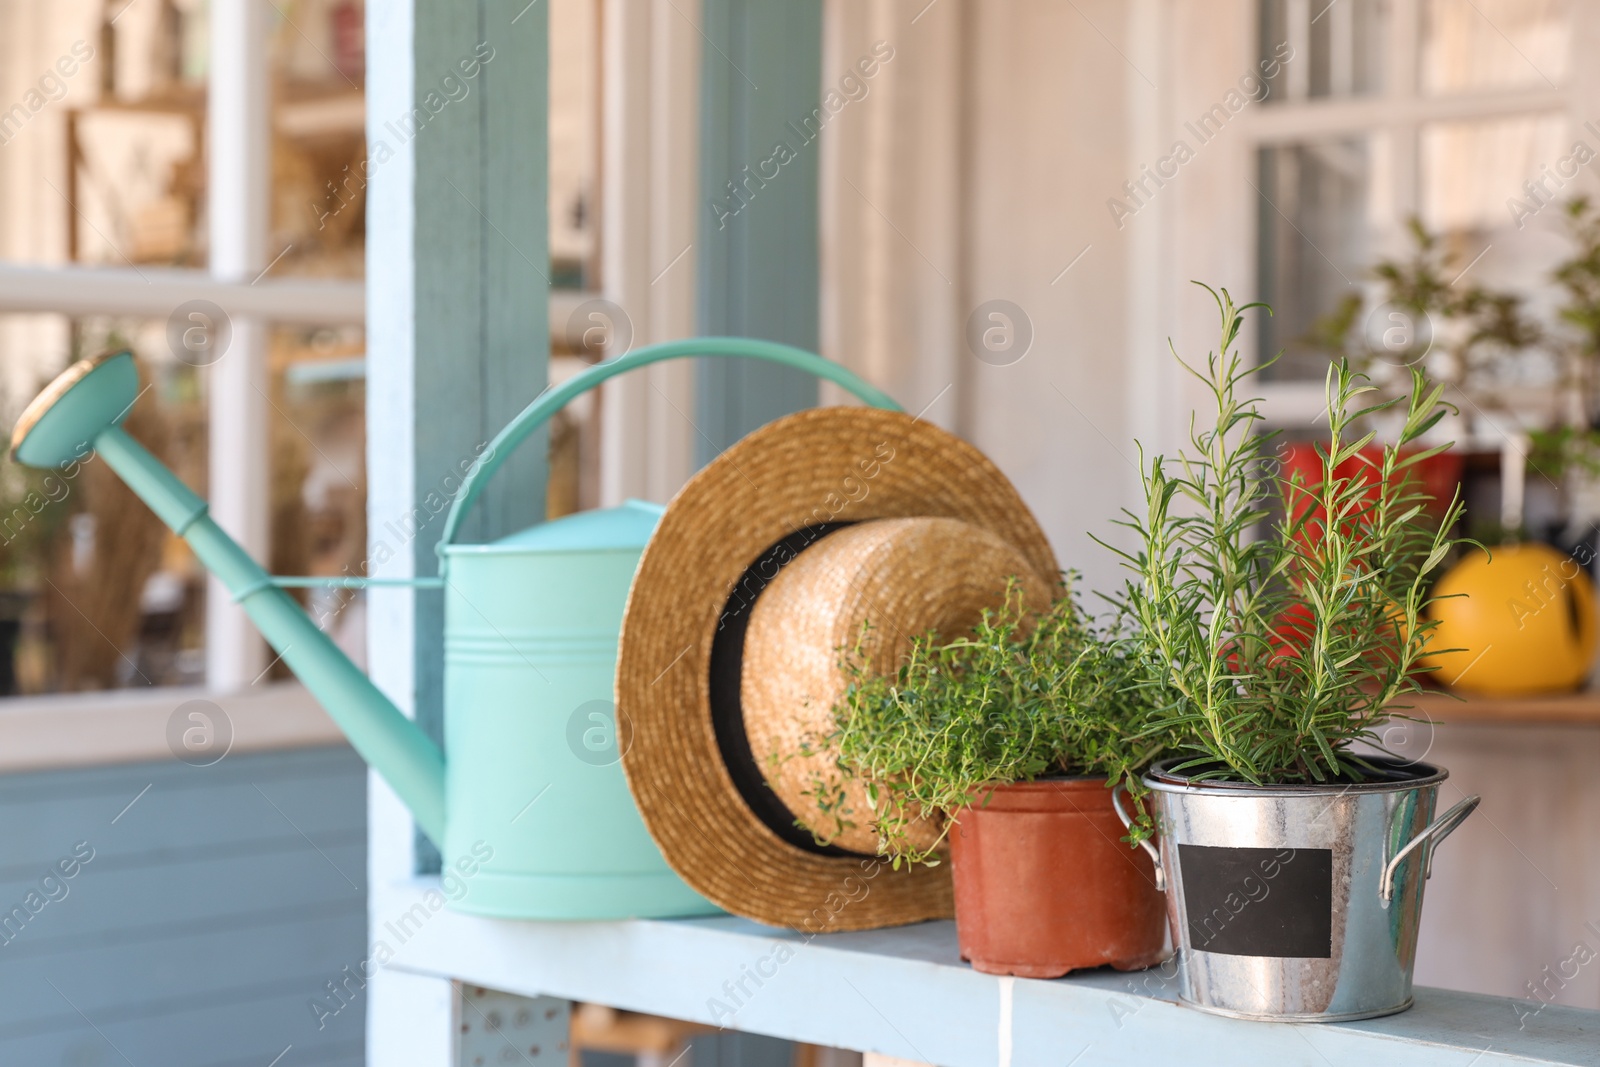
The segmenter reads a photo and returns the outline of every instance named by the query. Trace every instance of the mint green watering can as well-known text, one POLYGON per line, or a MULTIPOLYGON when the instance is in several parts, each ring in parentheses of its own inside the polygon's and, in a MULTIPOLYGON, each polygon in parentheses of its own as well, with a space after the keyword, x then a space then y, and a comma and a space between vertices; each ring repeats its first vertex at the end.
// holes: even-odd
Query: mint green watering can
POLYGON ((137 369, 128 351, 74 364, 26 409, 13 435, 13 458, 31 467, 62 468, 96 451, 223 583, 284 661, 313 693, 363 758, 385 778, 467 888, 451 904, 460 911, 511 918, 577 920, 705 914, 717 911, 669 870, 638 817, 622 773, 612 706, 618 637, 629 585, 661 509, 637 502, 551 521, 483 545, 456 544, 453 537, 487 481, 513 451, 570 400, 622 371, 669 359, 698 356, 757 358, 814 373, 878 407, 899 410, 890 398, 836 364, 796 348, 745 338, 703 338, 648 347, 593 367, 538 397, 498 434, 465 478, 447 515, 439 547, 439 577, 395 580, 272 578, 208 516, 207 505, 119 426, 139 394, 137 369), (284 587, 322 584, 346 587, 393 584, 441 589, 445 599, 445 733, 448 763, 435 743, 395 707, 284 592, 284 587))

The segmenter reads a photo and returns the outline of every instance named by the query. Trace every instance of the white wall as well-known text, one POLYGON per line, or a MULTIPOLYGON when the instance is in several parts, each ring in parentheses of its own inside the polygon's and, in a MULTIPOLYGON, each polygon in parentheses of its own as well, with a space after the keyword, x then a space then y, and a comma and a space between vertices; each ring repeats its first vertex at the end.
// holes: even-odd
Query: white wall
POLYGON ((1002 297, 1020 305, 1032 320, 1036 337, 1025 359, 1001 368, 970 359, 962 429, 1012 477, 1043 522, 1065 567, 1083 570, 1089 587, 1107 590, 1121 584, 1121 573, 1112 555, 1089 536, 1115 537, 1111 521, 1136 499, 1137 469, 1128 401, 1130 385, 1127 272, 1133 244, 1111 226, 1102 201, 1123 179, 1130 146, 1129 29, 1126 3, 996 3, 980 3, 972 36, 971 182, 968 192, 971 304, 1002 297))
MULTIPOLYGON (((701 43, 698 5, 683 6, 671 0, 607 0, 602 9, 601 284, 604 296, 619 308, 635 347, 690 336, 695 332, 696 227, 698 216, 698 77, 701 43)), ((657 365, 607 382, 600 391, 602 422, 600 505, 614 506, 630 496, 665 502, 693 472, 694 369, 687 360, 657 365)))
POLYGON ((844 110, 824 134, 824 352, 884 386, 908 408, 980 445, 1012 479, 1040 518, 1064 566, 1083 570, 1091 587, 1109 588, 1121 581, 1114 559, 1088 535, 1115 536, 1109 521, 1133 500, 1138 482, 1131 444, 1127 274, 1131 244, 1110 225, 1102 200, 1122 181, 1129 140, 1127 5, 1112 0, 1063 4, 1047 0, 835 0, 827 9, 824 86, 831 85, 878 41, 890 42, 895 54, 870 81, 867 95, 844 110), (1020 308, 1034 335, 1025 356, 1006 366, 979 360, 966 341, 968 319, 981 304, 1004 299, 1020 308))

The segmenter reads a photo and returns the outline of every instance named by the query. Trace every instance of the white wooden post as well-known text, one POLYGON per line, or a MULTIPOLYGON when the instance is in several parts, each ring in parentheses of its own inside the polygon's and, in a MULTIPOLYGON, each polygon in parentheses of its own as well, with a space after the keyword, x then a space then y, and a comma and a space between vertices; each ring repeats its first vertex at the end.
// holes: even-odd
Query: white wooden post
MULTIPOLYGON (((270 164, 266 7, 264 0, 215 0, 210 9, 210 62, 207 128, 210 265, 213 274, 228 281, 250 283, 269 262, 266 250, 270 164)), ((270 478, 267 423, 266 328, 261 319, 234 314, 231 321, 231 342, 221 358, 209 368, 209 496, 211 516, 253 555, 264 560, 268 546, 270 478)), ((219 581, 210 577, 207 587, 206 624, 207 683, 213 690, 228 691, 247 687, 266 667, 265 644, 219 581)))
MULTIPOLYGON (((432 575, 443 516, 427 502, 450 491, 463 463, 475 457, 493 434, 543 389, 547 371, 547 3, 539 0, 397 0, 367 6, 367 191, 369 574, 386 577, 432 575)), ((372 677, 392 699, 438 737, 442 694, 442 612, 439 592, 389 588, 369 593, 368 643, 372 677)), ((368 1063, 382 1067, 446 1067, 454 1062, 460 1000, 450 980, 380 970, 369 988, 368 1063)), ((385 891, 431 865, 432 849, 415 838, 410 815, 375 775, 369 789, 369 922, 376 939, 384 922, 385 891)), ((524 528, 544 516, 545 458, 541 442, 530 442, 499 474, 462 531, 465 540, 484 540, 524 528)))
MULTIPOLYGON (((406 514, 413 497, 416 440, 411 416, 417 402, 411 365, 415 359, 413 250, 415 238, 414 173, 409 144, 374 173, 369 159, 368 188, 368 375, 367 384, 369 537, 394 515, 406 514)), ((446 1031, 455 1025, 458 998, 450 980, 379 969, 370 981, 366 1023, 368 1064, 403 1064, 409 1056, 420 1067, 454 1067, 446 1031)), ((412 62, 413 12, 410 3, 367 8, 367 109, 369 128, 379 115, 407 115, 415 93, 412 62)), ((417 715, 417 685, 412 638, 416 625, 416 595, 406 591, 374 589, 368 593, 368 660, 372 679, 409 715, 417 715)), ((377 774, 369 774, 368 887, 369 929, 377 930, 383 921, 377 899, 384 884, 409 878, 417 870, 416 841, 411 815, 377 774)), ((414 555, 401 552, 387 565, 369 563, 369 573, 390 577, 414 576, 414 555)))

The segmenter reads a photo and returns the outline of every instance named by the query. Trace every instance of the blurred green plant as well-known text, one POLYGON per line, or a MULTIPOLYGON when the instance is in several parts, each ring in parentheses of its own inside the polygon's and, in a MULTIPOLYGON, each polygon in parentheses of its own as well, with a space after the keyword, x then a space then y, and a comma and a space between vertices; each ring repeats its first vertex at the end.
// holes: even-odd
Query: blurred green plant
POLYGON ((1577 330, 1576 350, 1581 362, 1582 379, 1575 384, 1582 391, 1586 404, 1586 414, 1593 418, 1600 400, 1600 376, 1596 371, 1600 361, 1600 212, 1587 197, 1577 197, 1565 206, 1565 216, 1568 234, 1576 247, 1572 255, 1558 266, 1551 277, 1566 291, 1566 302, 1557 310, 1561 319, 1577 330))
POLYGON ((72 493, 76 466, 67 471, 42 471, 26 467, 7 459, 0 460, 0 589, 15 591, 32 591, 48 569, 49 554, 70 517, 72 508, 64 503, 72 493))
POLYGON ((1372 269, 1372 276, 1383 283, 1381 301, 1373 309, 1359 292, 1346 295, 1334 311, 1313 321, 1305 340, 1337 360, 1342 359, 1390 395, 1398 395, 1393 386, 1405 387, 1407 375, 1384 375, 1386 367, 1409 367, 1428 362, 1431 375, 1487 406, 1499 406, 1498 383, 1503 379, 1508 361, 1545 340, 1545 330, 1525 313, 1522 297, 1471 283, 1460 285, 1464 269, 1459 255, 1413 216, 1406 227, 1412 246, 1409 257, 1380 260, 1372 269), (1374 347, 1366 329, 1366 315, 1381 306, 1390 306, 1411 317, 1402 346, 1374 347), (1416 323, 1427 323, 1428 329, 1416 329, 1416 323))
POLYGON ((1600 477, 1600 210, 1586 197, 1576 197, 1565 206, 1564 215, 1568 235, 1575 247, 1573 253, 1556 268, 1551 276, 1565 293, 1565 301, 1556 309, 1560 319, 1571 328, 1562 345, 1562 371, 1550 426, 1531 432, 1530 468, 1557 483, 1571 470, 1592 478, 1600 477))
MULTIPOLYGON (((1560 489, 1563 507, 1571 518, 1575 488, 1570 478, 1600 479, 1600 205, 1582 195, 1565 204, 1562 221, 1572 250, 1549 274, 1563 298, 1554 309, 1556 320, 1543 324, 1529 314, 1520 296, 1474 284, 1462 284, 1461 258, 1414 217, 1407 226, 1412 248, 1409 257, 1381 260, 1371 272, 1382 283, 1381 300, 1432 328, 1411 331, 1405 348, 1375 348, 1365 320, 1374 310, 1359 293, 1346 296, 1333 312, 1314 321, 1304 341, 1365 374, 1387 396, 1399 396, 1405 383, 1390 367, 1426 364, 1430 375, 1445 384, 1452 395, 1486 411, 1511 407, 1506 385, 1522 377, 1521 397, 1528 398, 1526 377, 1518 374, 1518 363, 1534 356, 1553 362, 1540 411, 1516 411, 1524 422, 1531 414, 1536 424, 1529 430, 1528 470, 1560 489)), ((1500 529, 1499 520, 1477 519, 1473 528, 1474 535, 1520 538, 1522 531, 1500 529)))

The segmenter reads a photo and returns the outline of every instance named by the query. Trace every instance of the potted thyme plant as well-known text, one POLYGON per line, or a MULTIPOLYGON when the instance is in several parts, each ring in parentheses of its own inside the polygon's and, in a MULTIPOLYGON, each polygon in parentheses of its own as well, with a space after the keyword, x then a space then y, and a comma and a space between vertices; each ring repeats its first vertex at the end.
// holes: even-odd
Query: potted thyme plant
POLYGON ((851 682, 836 711, 835 743, 840 770, 865 782, 881 851, 901 863, 937 864, 946 839, 951 856, 958 937, 962 954, 980 972, 1054 978, 1074 969, 1109 964, 1124 971, 1148 966, 1164 958, 1163 898, 1148 857, 1123 843, 1108 784, 1130 780, 1162 749, 1146 721, 1149 711, 1123 647, 1089 619, 1069 592, 1040 616, 1027 611, 1014 581, 1001 608, 987 611, 971 634, 950 641, 930 633, 913 638, 910 653, 894 674, 875 674, 846 660, 851 682), (929 815, 944 816, 941 831, 930 843, 926 830, 929 815))
POLYGON ((1188 449, 1172 463, 1158 456, 1144 467, 1145 513, 1128 519, 1139 546, 1120 555, 1136 575, 1124 589, 1156 714, 1151 725, 1176 752, 1148 770, 1143 782, 1153 791, 1173 939, 1182 959, 1180 995, 1185 1002, 1210 1011, 1253 1018, 1323 1021, 1388 1014, 1409 1007, 1418 920, 1432 850, 1477 804, 1470 797, 1435 821, 1434 810, 1444 770, 1382 755, 1375 730, 1419 684, 1429 632, 1430 581, 1454 545, 1448 533, 1462 505, 1434 509, 1408 471, 1449 446, 1425 447, 1423 438, 1445 413, 1440 390, 1414 368, 1407 394, 1384 400, 1344 360, 1331 365, 1327 378, 1327 435, 1317 445, 1318 477, 1282 476, 1257 403, 1243 392, 1252 373, 1234 348, 1244 313, 1224 290, 1214 293, 1222 321, 1221 343, 1201 367, 1184 363, 1216 404, 1215 422, 1195 421, 1188 449), (1375 433, 1360 428, 1380 418, 1399 425, 1397 433, 1374 452, 1375 433), (1349 473, 1348 461, 1364 454, 1377 470, 1349 473))

